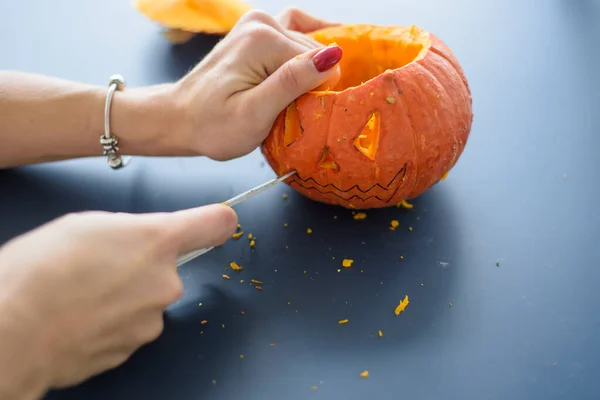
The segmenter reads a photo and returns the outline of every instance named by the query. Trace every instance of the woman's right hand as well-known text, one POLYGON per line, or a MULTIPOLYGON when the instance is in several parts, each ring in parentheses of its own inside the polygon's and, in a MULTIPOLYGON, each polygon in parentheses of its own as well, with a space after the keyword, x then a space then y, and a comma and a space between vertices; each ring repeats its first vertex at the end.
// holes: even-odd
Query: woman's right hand
POLYGON ((185 211, 141 215, 99 212, 72 214, 55 220, 10 241, 0 248, 0 398, 13 399, 9 390, 18 390, 18 399, 27 390, 42 392, 51 388, 70 386, 122 363, 139 347, 157 338, 163 329, 163 310, 181 296, 183 288, 175 266, 176 257, 191 250, 222 244, 236 230, 237 216, 231 208, 219 204, 185 211))

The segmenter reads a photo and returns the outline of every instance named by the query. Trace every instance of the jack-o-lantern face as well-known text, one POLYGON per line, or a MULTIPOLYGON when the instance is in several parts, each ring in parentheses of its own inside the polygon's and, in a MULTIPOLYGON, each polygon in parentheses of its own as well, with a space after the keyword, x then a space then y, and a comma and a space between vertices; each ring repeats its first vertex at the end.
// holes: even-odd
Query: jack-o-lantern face
POLYGON ((296 174, 287 181, 292 188, 314 200, 359 209, 384 207, 418 196, 442 178, 454 165, 464 149, 472 123, 471 95, 467 82, 458 63, 448 48, 435 36, 416 27, 381 27, 365 25, 349 25, 329 28, 313 33, 312 37, 324 44, 335 42, 343 49, 344 55, 340 63, 341 79, 332 90, 310 92, 300 97, 279 115, 262 147, 265 157, 279 176, 295 169, 296 174))

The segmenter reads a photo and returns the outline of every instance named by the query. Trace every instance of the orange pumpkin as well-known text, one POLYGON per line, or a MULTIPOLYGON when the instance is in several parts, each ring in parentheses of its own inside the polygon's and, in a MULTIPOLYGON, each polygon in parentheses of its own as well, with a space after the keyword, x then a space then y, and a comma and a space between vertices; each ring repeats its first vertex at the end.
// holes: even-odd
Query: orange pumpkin
POLYGON ((473 117, 471 93, 462 68, 448 47, 434 35, 416 26, 409 27, 358 24, 335 26, 314 32, 309 35, 324 45, 334 42, 343 49, 343 57, 340 63, 341 79, 334 88, 305 93, 280 113, 261 149, 270 166, 280 176, 293 170, 298 172, 286 181, 293 189, 314 200, 348 208, 362 209, 386 207, 420 195, 446 175, 462 154, 470 132, 473 117))

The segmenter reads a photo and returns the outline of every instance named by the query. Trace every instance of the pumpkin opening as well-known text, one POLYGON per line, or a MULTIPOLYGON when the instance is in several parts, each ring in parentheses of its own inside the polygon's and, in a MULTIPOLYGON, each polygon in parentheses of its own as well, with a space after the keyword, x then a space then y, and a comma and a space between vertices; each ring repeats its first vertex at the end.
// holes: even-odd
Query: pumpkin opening
POLYGON ((380 130, 380 113, 376 111, 371 116, 359 135, 353 142, 354 146, 369 159, 374 160, 377 152, 379 142, 380 130))
POLYGON ((338 84, 329 91, 340 91, 360 85, 379 75, 389 69, 396 69, 401 68, 425 56, 431 44, 428 33, 415 25, 411 27, 393 27, 362 25, 356 25, 338 26, 318 31, 312 34, 313 38, 324 45, 335 43, 343 49, 343 56, 340 62, 341 77, 338 84))
POLYGON ((339 170, 338 164, 334 161, 328 146, 325 146, 322 152, 321 157, 318 164, 319 167, 325 169, 339 170))
POLYGON ((284 141, 284 145, 288 146, 301 137, 304 131, 299 118, 295 101, 287 107, 286 112, 285 120, 284 141))

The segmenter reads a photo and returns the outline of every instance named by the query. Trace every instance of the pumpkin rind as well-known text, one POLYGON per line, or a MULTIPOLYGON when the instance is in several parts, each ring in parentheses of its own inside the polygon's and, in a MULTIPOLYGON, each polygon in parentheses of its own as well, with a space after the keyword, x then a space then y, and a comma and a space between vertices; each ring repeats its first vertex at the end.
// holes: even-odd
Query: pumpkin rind
POLYGON ((316 201, 358 209, 387 207, 420 195, 437 182, 453 167, 464 150, 470 131, 473 117, 471 93, 465 76, 458 62, 448 47, 434 35, 417 27, 387 27, 359 24, 326 28, 309 35, 325 45, 335 41, 344 51, 344 57, 340 64, 342 75, 339 86, 327 91, 313 91, 300 96, 293 104, 294 122, 302 128, 302 133, 290 141, 290 132, 294 131, 286 109, 276 119, 269 135, 261 147, 266 160, 279 176, 294 170, 298 172, 286 182, 296 191, 316 201), (364 36, 375 32, 386 40, 370 43, 370 48, 401 59, 405 56, 394 53, 404 51, 411 60, 401 67, 381 70, 381 65, 363 67, 375 73, 374 77, 347 87, 359 78, 352 69, 355 64, 359 69, 365 62, 353 47, 365 41, 364 36), (323 168, 321 160, 326 149, 330 162, 336 163, 337 168, 323 168), (422 41, 422 49, 416 48, 417 39, 422 41), (399 38, 396 48, 389 45, 399 38))

